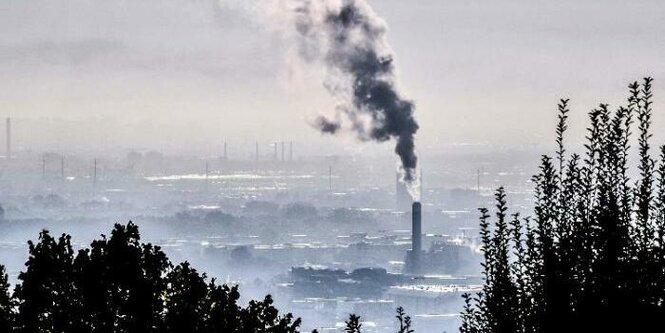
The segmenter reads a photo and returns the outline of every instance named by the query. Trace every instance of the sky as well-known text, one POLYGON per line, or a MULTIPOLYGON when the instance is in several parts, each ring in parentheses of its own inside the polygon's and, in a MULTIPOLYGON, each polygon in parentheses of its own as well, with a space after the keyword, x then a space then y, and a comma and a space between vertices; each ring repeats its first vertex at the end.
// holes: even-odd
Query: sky
MULTIPOLYGON (((323 136, 308 124, 318 114, 331 114, 335 105, 324 88, 318 69, 294 65, 292 45, 251 13, 213 0, 0 0, 0 115, 15 118, 15 141, 23 149, 68 151, 142 149, 214 153, 224 140, 249 155, 256 140, 267 147, 272 141, 295 141, 311 150, 334 151, 392 150, 392 145, 362 145, 350 137, 334 138, 323 136)), ((416 103, 416 117, 421 127, 416 139, 420 151, 431 150, 462 143, 504 145, 551 145, 558 98, 571 98, 571 136, 578 142, 586 125, 584 113, 602 101, 617 106, 625 100, 627 83, 645 76, 655 77, 655 140, 664 140, 665 114, 661 110, 665 97, 665 32, 665 3, 658 1, 549 1, 367 0, 388 25, 388 40, 394 51, 402 94, 416 103)))

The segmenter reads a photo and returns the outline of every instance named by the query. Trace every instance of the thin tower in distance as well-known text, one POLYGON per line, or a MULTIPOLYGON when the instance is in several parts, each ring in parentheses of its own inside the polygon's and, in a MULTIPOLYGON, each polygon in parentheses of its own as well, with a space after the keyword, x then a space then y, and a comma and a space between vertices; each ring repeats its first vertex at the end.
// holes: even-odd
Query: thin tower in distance
POLYGON ((11 157, 11 118, 7 116, 6 121, 6 159, 10 159, 11 157))

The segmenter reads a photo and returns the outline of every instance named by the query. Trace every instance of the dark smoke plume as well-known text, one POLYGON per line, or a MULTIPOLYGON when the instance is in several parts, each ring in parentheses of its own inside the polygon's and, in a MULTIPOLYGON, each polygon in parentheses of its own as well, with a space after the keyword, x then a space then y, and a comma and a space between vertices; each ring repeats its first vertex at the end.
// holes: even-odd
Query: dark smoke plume
POLYGON ((335 6, 332 1, 306 1, 296 8, 296 29, 300 37, 300 55, 307 61, 321 61, 327 68, 328 76, 325 87, 343 103, 336 108, 337 116, 334 120, 321 116, 312 124, 323 133, 336 134, 343 126, 343 118, 352 125, 347 127, 361 139, 382 142, 392 139, 396 140, 395 152, 399 156, 404 173, 404 180, 414 192, 417 185, 416 169, 417 159, 415 152, 415 135, 419 127, 414 117, 414 104, 400 96, 395 84, 395 70, 392 59, 392 54, 385 40, 386 29, 381 19, 362 0, 345 0, 335 6))
POLYGON ((341 128, 341 124, 338 122, 328 120, 326 117, 320 116, 314 121, 316 122, 312 125, 314 126, 324 133, 334 134, 341 128))

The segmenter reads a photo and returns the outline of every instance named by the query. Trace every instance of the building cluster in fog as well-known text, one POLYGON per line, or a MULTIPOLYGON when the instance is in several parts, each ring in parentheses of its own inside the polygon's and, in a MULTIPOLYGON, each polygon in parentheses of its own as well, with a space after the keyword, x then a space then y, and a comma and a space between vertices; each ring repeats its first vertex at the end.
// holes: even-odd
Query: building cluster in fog
MULTIPOLYGON (((267 293, 273 294, 280 308, 307 318, 304 328, 335 329, 349 312, 361 314, 366 320, 368 332, 382 332, 392 326, 392 309, 399 304, 406 307, 420 327, 456 327, 462 292, 477 290, 479 268, 476 207, 488 204, 492 187, 499 183, 514 183, 516 202, 523 208, 530 206, 528 187, 528 172, 520 161, 496 159, 494 152, 459 148, 424 155, 422 201, 414 204, 394 170, 392 156, 321 155, 298 152, 289 141, 269 143, 252 143, 250 152, 241 156, 228 153, 231 147, 224 141, 216 157, 167 154, 156 151, 129 151, 124 155, 45 152, 7 148, 11 159, 4 158, 0 175, 0 220, 5 231, 0 237, 0 249, 13 282, 26 259, 26 239, 33 239, 43 227, 55 233, 68 232, 83 244, 109 228, 112 223, 132 220, 139 224, 145 240, 161 245, 173 260, 186 260, 220 280, 240 284, 245 298, 259 297, 267 293)), ((11 124, 8 120, 8 138, 11 124)))

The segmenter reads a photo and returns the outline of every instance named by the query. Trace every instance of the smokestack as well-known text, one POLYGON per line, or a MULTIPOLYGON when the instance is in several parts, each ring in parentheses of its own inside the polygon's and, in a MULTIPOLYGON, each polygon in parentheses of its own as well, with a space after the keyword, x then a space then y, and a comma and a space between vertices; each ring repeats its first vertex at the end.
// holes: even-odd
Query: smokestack
POLYGON ((481 172, 479 167, 477 170, 477 192, 479 195, 480 191, 480 182, 481 172))
POLYGON ((6 159, 10 159, 11 157, 11 118, 7 117, 6 120, 6 159))
POLYGON ((45 180, 46 178, 46 157, 44 154, 42 157, 42 180, 45 180))
POLYGON ((284 162, 285 160, 285 144, 283 140, 281 143, 281 161, 284 162))
POLYGON ((274 142, 274 161, 277 161, 278 157, 278 153, 277 142, 274 142))
POLYGON ((228 159, 227 150, 227 143, 225 140, 224 145, 224 153, 223 157, 225 161, 226 160, 228 159))
POLYGON ((289 161, 293 161, 293 143, 291 140, 289 143, 289 161))
POLYGON ((204 190, 206 193, 207 194, 209 190, 210 182, 209 178, 210 176, 210 172, 209 163, 207 160, 205 163, 205 175, 204 190))
POLYGON ((422 239, 421 216, 421 202, 414 202, 412 205, 412 257, 415 269, 417 269, 422 249, 422 239))

